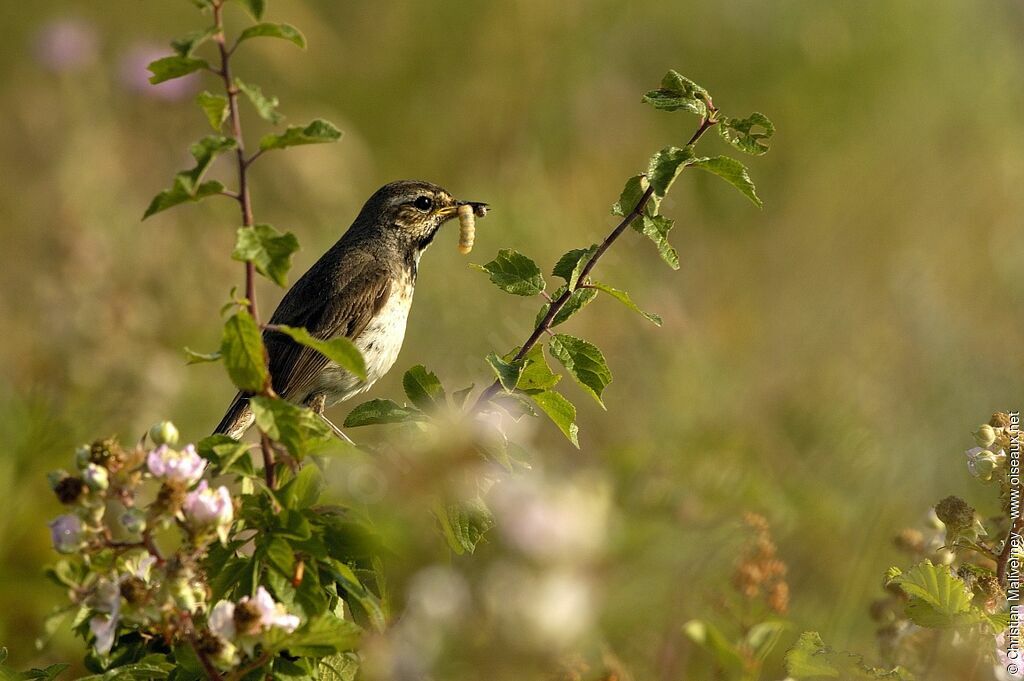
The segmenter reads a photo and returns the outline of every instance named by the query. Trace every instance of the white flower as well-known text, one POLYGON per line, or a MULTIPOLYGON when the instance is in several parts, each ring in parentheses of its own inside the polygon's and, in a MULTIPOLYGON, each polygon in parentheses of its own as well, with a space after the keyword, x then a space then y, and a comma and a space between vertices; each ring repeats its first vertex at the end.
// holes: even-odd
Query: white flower
POLYGON ((186 520, 193 529, 200 530, 214 528, 222 543, 226 543, 232 522, 234 512, 232 499, 227 487, 221 486, 215 489, 210 489, 205 479, 195 490, 187 495, 183 507, 186 520))
POLYGON ((106 579, 101 579, 91 597, 90 602, 91 607, 99 613, 90 620, 89 627, 96 640, 94 645, 96 652, 102 655, 107 655, 112 648, 120 618, 121 602, 119 584, 106 579))
POLYGON ((53 546, 60 553, 72 553, 81 548, 84 542, 82 537, 83 526, 79 517, 72 514, 67 514, 58 517, 49 524, 53 546))
POLYGON ((196 452, 194 445, 189 445, 179 452, 170 448, 164 444, 150 452, 147 458, 147 465, 151 474, 158 478, 173 482, 183 482, 190 486, 201 478, 208 463, 196 452))
POLYGON ((1001 452, 997 454, 980 447, 975 447, 966 451, 967 463, 970 474, 977 479, 983 482, 987 482, 992 479, 995 471, 1005 459, 1005 455, 1001 452))
MULTIPOLYGON (((301 623, 297 616, 289 614, 283 604, 276 603, 264 587, 260 586, 253 601, 260 615, 260 624, 265 630, 274 627, 280 628, 289 633, 293 632, 301 623)), ((246 597, 240 600, 240 604, 248 602, 250 598, 246 597)))
POLYGON ((235 604, 229 601, 220 601, 214 606, 208 619, 208 626, 211 632, 226 641, 233 641, 236 636, 236 629, 234 621, 234 616, 235 604))
POLYGON ((252 655, 261 635, 272 628, 279 628, 290 634, 299 626, 300 620, 297 616, 289 614, 283 604, 276 603, 264 587, 259 586, 255 598, 243 597, 237 604, 227 601, 220 601, 213 608, 208 618, 207 624, 210 631, 228 645, 237 643, 248 655, 252 655))

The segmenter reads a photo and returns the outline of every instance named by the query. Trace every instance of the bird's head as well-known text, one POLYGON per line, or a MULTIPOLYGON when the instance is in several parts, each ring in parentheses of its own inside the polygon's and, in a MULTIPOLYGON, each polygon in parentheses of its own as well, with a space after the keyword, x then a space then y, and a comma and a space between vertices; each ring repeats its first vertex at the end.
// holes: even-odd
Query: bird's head
POLYGON ((411 248, 421 251, 429 245, 442 225, 456 216, 460 205, 468 204, 477 207, 487 207, 484 203, 460 201, 440 186, 425 181, 413 180, 400 180, 386 184, 371 196, 363 208, 358 222, 370 223, 411 248))

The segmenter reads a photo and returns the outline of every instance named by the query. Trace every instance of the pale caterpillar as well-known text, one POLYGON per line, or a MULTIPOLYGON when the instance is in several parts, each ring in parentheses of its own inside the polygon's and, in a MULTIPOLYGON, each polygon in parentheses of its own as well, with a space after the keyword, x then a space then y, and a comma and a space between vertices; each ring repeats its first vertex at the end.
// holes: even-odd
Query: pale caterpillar
POLYGON ((475 217, 485 217, 488 207, 486 204, 479 203, 475 204, 466 203, 458 206, 458 215, 460 227, 460 234, 458 248, 459 252, 463 254, 469 254, 473 248, 475 237, 475 217))

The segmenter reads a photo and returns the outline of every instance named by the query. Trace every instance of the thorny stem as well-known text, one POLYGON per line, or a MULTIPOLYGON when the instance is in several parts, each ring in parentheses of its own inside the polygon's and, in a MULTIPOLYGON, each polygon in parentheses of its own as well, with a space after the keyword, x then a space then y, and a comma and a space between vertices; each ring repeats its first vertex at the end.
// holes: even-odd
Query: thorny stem
MULTIPOLYGON (((653 186, 649 186, 632 209, 602 242, 582 270, 575 286, 569 287, 556 299, 550 303, 548 311, 513 358, 513 363, 523 359, 545 333, 549 333, 554 319, 567 302, 575 290, 585 287, 587 278, 602 256, 630 225, 641 216, 654 191, 653 186)), ((706 103, 708 110, 700 125, 687 142, 687 146, 693 145, 711 127, 718 123, 717 110, 709 99, 706 103)), ((496 380, 483 391, 477 400, 471 413, 478 413, 501 389, 500 381, 496 380)))
MULTIPOLYGON (((214 0, 212 4, 212 14, 217 31, 213 38, 217 44, 220 56, 220 68, 216 72, 222 79, 228 100, 229 116, 232 137, 235 141, 239 183, 238 193, 231 192, 226 194, 236 199, 240 206, 243 227, 252 228, 254 224, 253 212, 248 180, 248 167, 263 151, 258 151, 251 158, 246 159, 238 100, 239 89, 233 80, 230 67, 230 58, 237 44, 230 49, 226 46, 223 21, 223 0, 214 0)), ((248 301, 248 310, 257 325, 260 324, 255 287, 255 268, 252 260, 246 260, 245 265, 245 296, 248 301)), ((276 489, 276 477, 274 469, 274 457, 269 440, 265 435, 261 435, 261 445, 266 483, 272 489, 276 489)), ((268 386, 263 393, 273 397, 273 390, 268 386)))

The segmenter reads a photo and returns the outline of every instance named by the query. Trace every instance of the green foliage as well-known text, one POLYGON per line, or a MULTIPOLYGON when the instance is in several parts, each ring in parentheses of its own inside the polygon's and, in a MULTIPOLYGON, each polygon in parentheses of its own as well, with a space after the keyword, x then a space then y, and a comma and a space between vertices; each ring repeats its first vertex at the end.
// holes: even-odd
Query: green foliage
POLYGON ((573 378, 604 408, 601 396, 604 389, 612 380, 611 372, 603 355, 597 347, 587 341, 565 334, 556 334, 551 339, 548 346, 550 352, 566 369, 573 378))
POLYGON ((305 38, 299 30, 290 24, 282 23, 259 23, 248 27, 241 32, 237 40, 239 44, 250 39, 260 37, 270 37, 283 39, 288 41, 303 49, 307 47, 305 38))
POLYGON ((229 104, 228 99, 225 95, 214 94, 207 91, 201 91, 197 97, 197 103, 206 115, 207 119, 214 131, 220 132, 229 115, 229 104))
POLYGON ((545 289, 546 284, 540 269, 532 259, 512 249, 503 249, 498 252, 497 258, 483 265, 470 264, 473 268, 490 275, 490 281, 502 290, 513 295, 528 296, 536 295, 545 289))
POLYGON ((289 126, 283 133, 275 133, 264 136, 260 141, 259 147, 261 151, 266 151, 302 145, 334 142, 340 139, 342 134, 334 125, 327 121, 321 119, 317 119, 304 126, 289 126))
POLYGON ((260 87, 245 82, 240 79, 236 78, 235 83, 239 90, 244 94, 254 107, 261 118, 275 125, 281 121, 283 117, 276 109, 279 104, 278 98, 265 96, 260 87))
POLYGON ((256 21, 261 20, 265 11, 266 4, 266 0, 237 0, 256 21))
POLYGON ((328 427, 312 410, 281 399, 260 396, 251 398, 250 402, 255 416, 257 426, 271 439, 281 443, 294 457, 302 457, 329 440, 332 434, 328 427))
POLYGON ((235 314, 228 318, 224 326, 220 350, 227 372, 236 386, 241 390, 255 393, 260 392, 269 384, 266 353, 259 328, 248 311, 240 308, 235 314))
POLYGON ((740 162, 729 157, 721 156, 712 158, 701 158, 693 160, 691 164, 695 167, 717 175, 737 189, 759 208, 764 206, 761 200, 757 195, 755 187, 748 174, 746 167, 740 162))
POLYGON ((985 612, 972 605, 973 595, 964 580, 954 574, 948 567, 933 565, 930 560, 925 560, 904 573, 897 568, 892 568, 887 577, 887 585, 899 587, 910 599, 906 607, 909 618, 917 625, 930 628, 948 628, 969 626, 987 619, 985 612))
POLYGON ((446 392, 436 374, 427 370, 423 365, 417 365, 407 370, 403 377, 403 385, 405 393, 411 402, 422 411, 430 412, 445 408, 447 404, 446 392))
POLYGON ((579 449, 578 432, 578 427, 575 422, 576 416, 575 406, 559 393, 553 390, 533 390, 526 393, 535 404, 543 411, 571 442, 575 446, 579 449))
POLYGON ((180 58, 191 58, 196 49, 213 37, 218 32, 216 26, 210 26, 205 29, 194 31, 171 41, 171 46, 180 58))
POLYGON ((709 96, 706 90, 674 70, 670 70, 662 80, 660 88, 646 93, 643 98, 644 102, 650 104, 659 110, 674 111, 681 109, 702 117, 706 116, 708 112, 707 104, 709 96))
POLYGON ((163 191, 154 198, 145 212, 143 219, 181 203, 200 200, 208 196, 217 194, 223 191, 223 185, 217 181, 201 182, 214 159, 220 154, 237 146, 234 139, 211 134, 203 138, 190 147, 190 151, 196 162, 195 168, 177 173, 171 189, 163 191))
POLYGON ((598 250, 598 246, 595 244, 587 248, 581 249, 573 249, 564 254, 557 262, 552 271, 552 275, 560 277, 566 280, 566 285, 571 289, 575 288, 582 274, 583 270, 594 254, 598 250))
POLYGON ((670 146, 659 151, 651 158, 647 176, 656 196, 664 197, 679 174, 687 165, 695 160, 695 155, 692 147, 681 148, 670 146))
POLYGON ((178 55, 161 58, 149 64, 148 69, 153 74, 149 79, 150 84, 157 84, 188 75, 199 70, 209 68, 209 64, 205 60, 178 55))
POLYGON ((282 287, 287 287, 287 273, 291 267, 291 257, 299 248, 298 240, 291 232, 281 233, 269 224, 257 224, 250 227, 240 227, 236 233, 236 242, 232 255, 233 260, 253 262, 257 271, 282 287))
MULTIPOLYGON (((597 296, 597 291, 588 287, 580 287, 573 291, 563 305, 552 319, 550 326, 554 327, 563 323, 580 311, 597 296)), ((548 313, 551 307, 551 303, 546 303, 538 312, 535 324, 539 325, 548 313)), ((567 287, 563 286, 556 290, 553 299, 558 300, 566 291, 567 287)))
POLYGON ((351 372, 361 379, 366 380, 367 375, 365 361, 361 353, 350 339, 343 337, 337 337, 327 340, 316 339, 305 328, 290 327, 286 325, 276 325, 273 330, 286 334, 298 343, 311 348, 322 354, 339 366, 351 372))
POLYGON ((608 294, 618 300, 630 309, 639 314, 659 327, 663 324, 660 316, 650 313, 644 311, 635 304, 627 292, 599 282, 592 282, 588 285, 594 289, 608 294))
POLYGON ((353 427, 407 422, 420 420, 424 418, 422 413, 416 409, 401 406, 391 400, 383 399, 375 399, 359 405, 352 410, 344 421, 344 427, 353 427))
POLYGON ((435 510, 435 514, 442 528, 445 537, 451 550, 459 555, 466 553, 472 554, 486 532, 494 526, 495 522, 493 516, 481 498, 476 498, 448 505, 435 510))
POLYGON ((669 242, 667 236, 669 232, 674 226, 674 221, 661 215, 649 216, 644 214, 633 225, 634 229, 645 235, 656 245, 659 255, 672 269, 680 269, 678 254, 669 242))
POLYGON ((860 655, 837 651, 825 645, 820 635, 816 632, 804 632, 800 637, 797 643, 786 655, 786 664, 789 675, 795 679, 814 679, 831 678, 846 681, 880 679, 889 679, 895 681, 913 681, 914 676, 899 667, 889 670, 866 665, 860 655))
POLYGON ((759 112, 755 112, 745 119, 722 117, 718 126, 720 136, 730 144, 745 153, 753 155, 762 155, 769 150, 769 145, 763 141, 772 137, 775 131, 774 126, 768 118, 759 112))
POLYGON ((512 391, 517 387, 523 370, 523 364, 520 362, 511 362, 499 357, 493 352, 487 355, 486 360, 491 367, 503 388, 507 391, 512 391))

